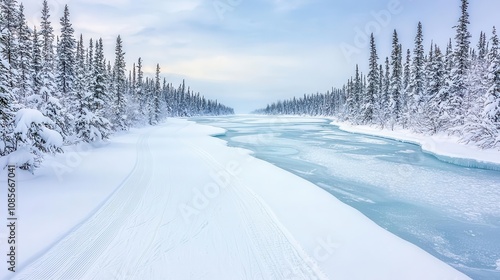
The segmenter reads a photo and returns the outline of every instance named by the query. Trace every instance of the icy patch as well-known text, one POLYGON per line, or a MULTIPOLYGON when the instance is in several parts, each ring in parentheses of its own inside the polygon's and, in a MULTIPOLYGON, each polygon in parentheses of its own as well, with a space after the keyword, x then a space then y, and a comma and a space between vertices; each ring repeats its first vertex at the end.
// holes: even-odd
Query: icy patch
POLYGON ((329 187, 330 186, 320 183, 318 183, 318 185, 324 188, 332 190, 334 192, 341 194, 345 197, 349 198, 350 200, 358 202, 362 202, 371 204, 375 204, 375 202, 373 200, 365 198, 358 196, 355 195, 346 191, 341 190, 341 189, 329 187))
POLYGON ((322 136, 322 138, 332 140, 345 140, 345 136, 340 136, 324 135, 326 136, 322 136))
POLYGON ((485 216, 500 217, 500 208, 497 203, 500 199, 500 184, 497 177, 491 175, 487 172, 483 174, 473 170, 464 170, 461 174, 446 170, 440 170, 427 166, 405 165, 401 164, 396 165, 362 154, 345 154, 339 153, 333 149, 327 150, 316 147, 303 147, 301 158, 326 167, 332 176, 354 183, 375 187, 389 192, 390 195, 398 198, 436 206, 454 216, 468 221, 483 222, 485 216))
POLYGON ((266 134, 253 135, 245 136, 240 136, 232 137, 231 140, 236 142, 248 144, 256 144, 254 145, 265 143, 263 142, 268 142, 272 139, 280 136, 282 134, 280 133, 268 133, 266 134))
POLYGON ((367 143, 372 144, 380 145, 384 145, 389 144, 385 141, 376 139, 368 138, 361 138, 363 139, 359 139, 359 142, 367 143))
POLYGON ((258 124, 270 124, 275 125, 286 124, 309 123, 326 123, 327 121, 326 119, 318 118, 307 118, 292 116, 280 116, 272 117, 266 116, 262 118, 257 118, 253 117, 245 119, 243 120, 247 123, 258 124))
POLYGON ((403 151, 399 151, 398 153, 407 154, 412 154, 416 152, 412 150, 401 150, 403 151))

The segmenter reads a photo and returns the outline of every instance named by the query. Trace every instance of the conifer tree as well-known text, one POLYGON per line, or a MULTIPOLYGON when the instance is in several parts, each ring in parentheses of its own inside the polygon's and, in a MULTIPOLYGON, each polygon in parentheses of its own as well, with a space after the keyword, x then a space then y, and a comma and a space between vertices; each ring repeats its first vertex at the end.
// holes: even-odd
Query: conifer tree
POLYGON ((466 103, 468 93, 467 76, 470 63, 469 57, 470 49, 470 41, 471 35, 468 30, 469 20, 468 6, 469 6, 468 0, 461 0, 461 15, 457 26, 455 26, 456 32, 455 40, 456 44, 453 63, 454 63, 453 67, 451 71, 452 86, 450 90, 451 95, 450 98, 450 124, 458 129, 454 131, 460 134, 460 128, 464 123, 465 111, 469 108, 469 104, 466 103))
POLYGON ((62 95, 63 103, 66 108, 70 108, 74 106, 74 87, 76 72, 74 68, 75 66, 75 57, 76 41, 74 37, 74 30, 70 21, 70 15, 68 6, 66 4, 64 11, 64 16, 60 19, 61 29, 61 34, 60 41, 58 45, 58 73, 57 78, 58 88, 62 95))
POLYGON ((6 80, 6 84, 7 88, 13 95, 17 102, 20 102, 18 93, 17 95, 18 88, 17 84, 18 80, 19 45, 18 34, 19 27, 18 4, 16 0, 4 0, 0 2, 0 11, 3 20, 1 24, 3 47, 1 51, 6 64, 5 65, 7 71, 3 74, 6 80))
POLYGON ((377 61, 378 57, 373 32, 370 38, 370 51, 369 66, 368 81, 367 90, 365 94, 364 99, 363 117, 364 123, 368 124, 373 123, 374 115, 375 99, 379 92, 379 66, 377 61))
POLYGON ((32 60, 32 51, 31 32, 27 25, 24 13, 24 7, 21 3, 17 16, 18 16, 18 33, 17 31, 18 39, 18 45, 19 47, 17 59, 17 82, 16 82, 18 89, 18 97, 21 103, 25 106, 28 104, 28 98, 33 94, 32 73, 33 69, 31 64, 32 60))
POLYGON ((0 36, 0 51, 2 55, 0 57, 0 156, 5 156, 13 152, 15 147, 13 131, 15 107, 15 100, 10 88, 9 73, 10 70, 7 57, 4 56, 7 53, 6 48, 8 48, 8 42, 7 44, 8 37, 5 31, 5 15, 2 10, 0 14, 1 31, 0 36))
POLYGON ((490 147, 500 147, 500 42, 495 28, 493 28, 493 32, 491 40, 491 48, 488 55, 488 61, 489 65, 488 72, 488 77, 490 86, 486 94, 486 98, 484 112, 485 128, 487 141, 483 141, 482 146, 487 148, 490 147))
POLYGON ((156 124, 160 121, 161 113, 160 94, 161 90, 160 77, 160 67, 157 63, 155 79, 154 90, 151 91, 152 94, 150 110, 150 124, 152 125, 156 124))
POLYGON ((401 106, 402 82, 403 75, 402 54, 402 48, 399 42, 398 34, 396 30, 394 30, 393 35, 392 48, 390 64, 390 67, 392 71, 390 74, 389 89, 389 100, 390 124, 391 129, 394 129, 394 125, 399 121, 401 114, 401 106))
POLYGON ((422 25, 419 21, 417 28, 417 34, 415 38, 415 46, 413 52, 413 57, 411 70, 410 89, 410 95, 408 99, 409 112, 413 117, 409 119, 411 120, 410 125, 414 128, 418 127, 420 119, 418 118, 421 116, 424 99, 424 85, 425 81, 424 66, 425 60, 424 55, 423 38, 423 34, 422 25))
POLYGON ((116 41, 115 56, 115 62, 113 70, 113 100, 114 105, 113 112, 113 124, 116 130, 128 130, 130 124, 128 119, 127 112, 126 80, 126 71, 125 54, 123 50, 123 43, 121 37, 122 36, 118 36, 116 41))
POLYGON ((31 98, 30 103, 34 105, 29 107, 38 108, 41 103, 41 90, 43 86, 43 72, 42 51, 42 47, 39 34, 36 27, 34 27, 33 34, 32 47, 31 45, 32 59, 31 63, 32 69, 32 74, 31 80, 33 92, 33 96, 31 98))

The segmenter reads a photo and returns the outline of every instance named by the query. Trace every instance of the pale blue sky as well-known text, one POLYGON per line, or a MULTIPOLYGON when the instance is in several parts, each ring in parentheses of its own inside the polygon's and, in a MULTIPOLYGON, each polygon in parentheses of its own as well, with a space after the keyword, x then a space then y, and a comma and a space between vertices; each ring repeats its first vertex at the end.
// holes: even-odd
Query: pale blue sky
MULTIPOLYGON (((58 31, 60 18, 65 4, 69 5, 72 22, 78 36, 82 32, 85 39, 103 37, 108 58, 113 59, 114 44, 117 34, 122 35, 129 69, 138 57, 142 57, 148 71, 152 71, 157 62, 161 64, 163 75, 170 81, 177 85, 184 77, 195 90, 235 108, 238 113, 245 113, 279 99, 327 90, 332 87, 341 87, 352 74, 356 63, 364 70, 367 64, 366 30, 375 32, 381 61, 389 54, 393 29, 397 29, 405 48, 412 48, 417 22, 422 20, 426 45, 430 45, 431 39, 443 46, 454 33, 453 27, 459 18, 459 0, 366 0, 358 1, 336 0, 182 0, 49 0, 54 28, 58 31)), ((470 12, 474 46, 481 30, 490 34, 493 25, 500 27, 500 0, 471 0, 470 12)), ((39 24, 41 1, 24 1, 27 18, 31 24, 39 24)))

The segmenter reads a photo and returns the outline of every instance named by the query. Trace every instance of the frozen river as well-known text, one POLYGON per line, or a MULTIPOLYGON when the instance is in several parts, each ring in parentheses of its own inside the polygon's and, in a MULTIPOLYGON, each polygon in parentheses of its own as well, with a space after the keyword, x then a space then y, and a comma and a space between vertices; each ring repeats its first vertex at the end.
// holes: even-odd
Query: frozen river
POLYGON ((384 228, 420 247, 475 279, 500 279, 500 172, 496 171, 463 167, 443 162, 423 152, 419 146, 381 138, 343 132, 324 119, 308 119, 277 117, 234 116, 215 118, 194 118, 198 122, 228 129, 228 133, 218 137, 229 142, 230 146, 241 147, 253 151, 255 156, 306 179, 327 191, 345 203, 357 209, 384 228))

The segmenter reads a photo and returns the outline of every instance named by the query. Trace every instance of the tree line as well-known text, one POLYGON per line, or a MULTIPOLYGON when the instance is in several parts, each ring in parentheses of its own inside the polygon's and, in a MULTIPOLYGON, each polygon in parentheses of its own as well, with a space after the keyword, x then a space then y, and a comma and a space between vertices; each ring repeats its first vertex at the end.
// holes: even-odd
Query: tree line
POLYGON ((456 34, 454 40, 450 39, 443 49, 433 42, 426 53, 423 43, 423 24, 418 22, 414 48, 405 51, 399 41, 397 30, 392 33, 392 53, 380 63, 374 36, 370 40, 370 55, 367 74, 362 73, 356 65, 354 74, 342 88, 333 89, 325 93, 319 93, 277 102, 254 112, 264 114, 320 115, 335 116, 340 120, 356 124, 375 125, 393 130, 398 128, 409 129, 415 132, 430 135, 445 133, 458 136, 461 142, 474 144, 482 148, 500 148, 500 64, 499 41, 496 28, 492 29, 491 35, 481 32, 476 47, 471 44, 471 35, 468 29, 469 23, 469 0, 461 0, 461 15, 455 28, 456 34))
POLYGON ((18 167, 32 171, 42 163, 44 154, 62 152, 62 146, 82 142, 93 142, 107 139, 113 132, 127 130, 132 126, 155 125, 167 117, 187 117, 201 115, 221 115, 234 113, 232 108, 227 107, 215 100, 209 100, 187 87, 184 81, 177 88, 161 77, 160 65, 157 65, 154 77, 145 77, 141 58, 127 71, 122 39, 119 35, 116 40, 114 63, 106 59, 103 51, 104 47, 102 39, 91 39, 85 44, 82 35, 75 37, 67 4, 60 19, 61 33, 56 38, 51 22, 51 17, 47 0, 43 1, 40 26, 29 27, 25 17, 23 4, 18 4, 16 0, 0 0, 0 164, 2 168, 9 163, 16 163, 18 167))

